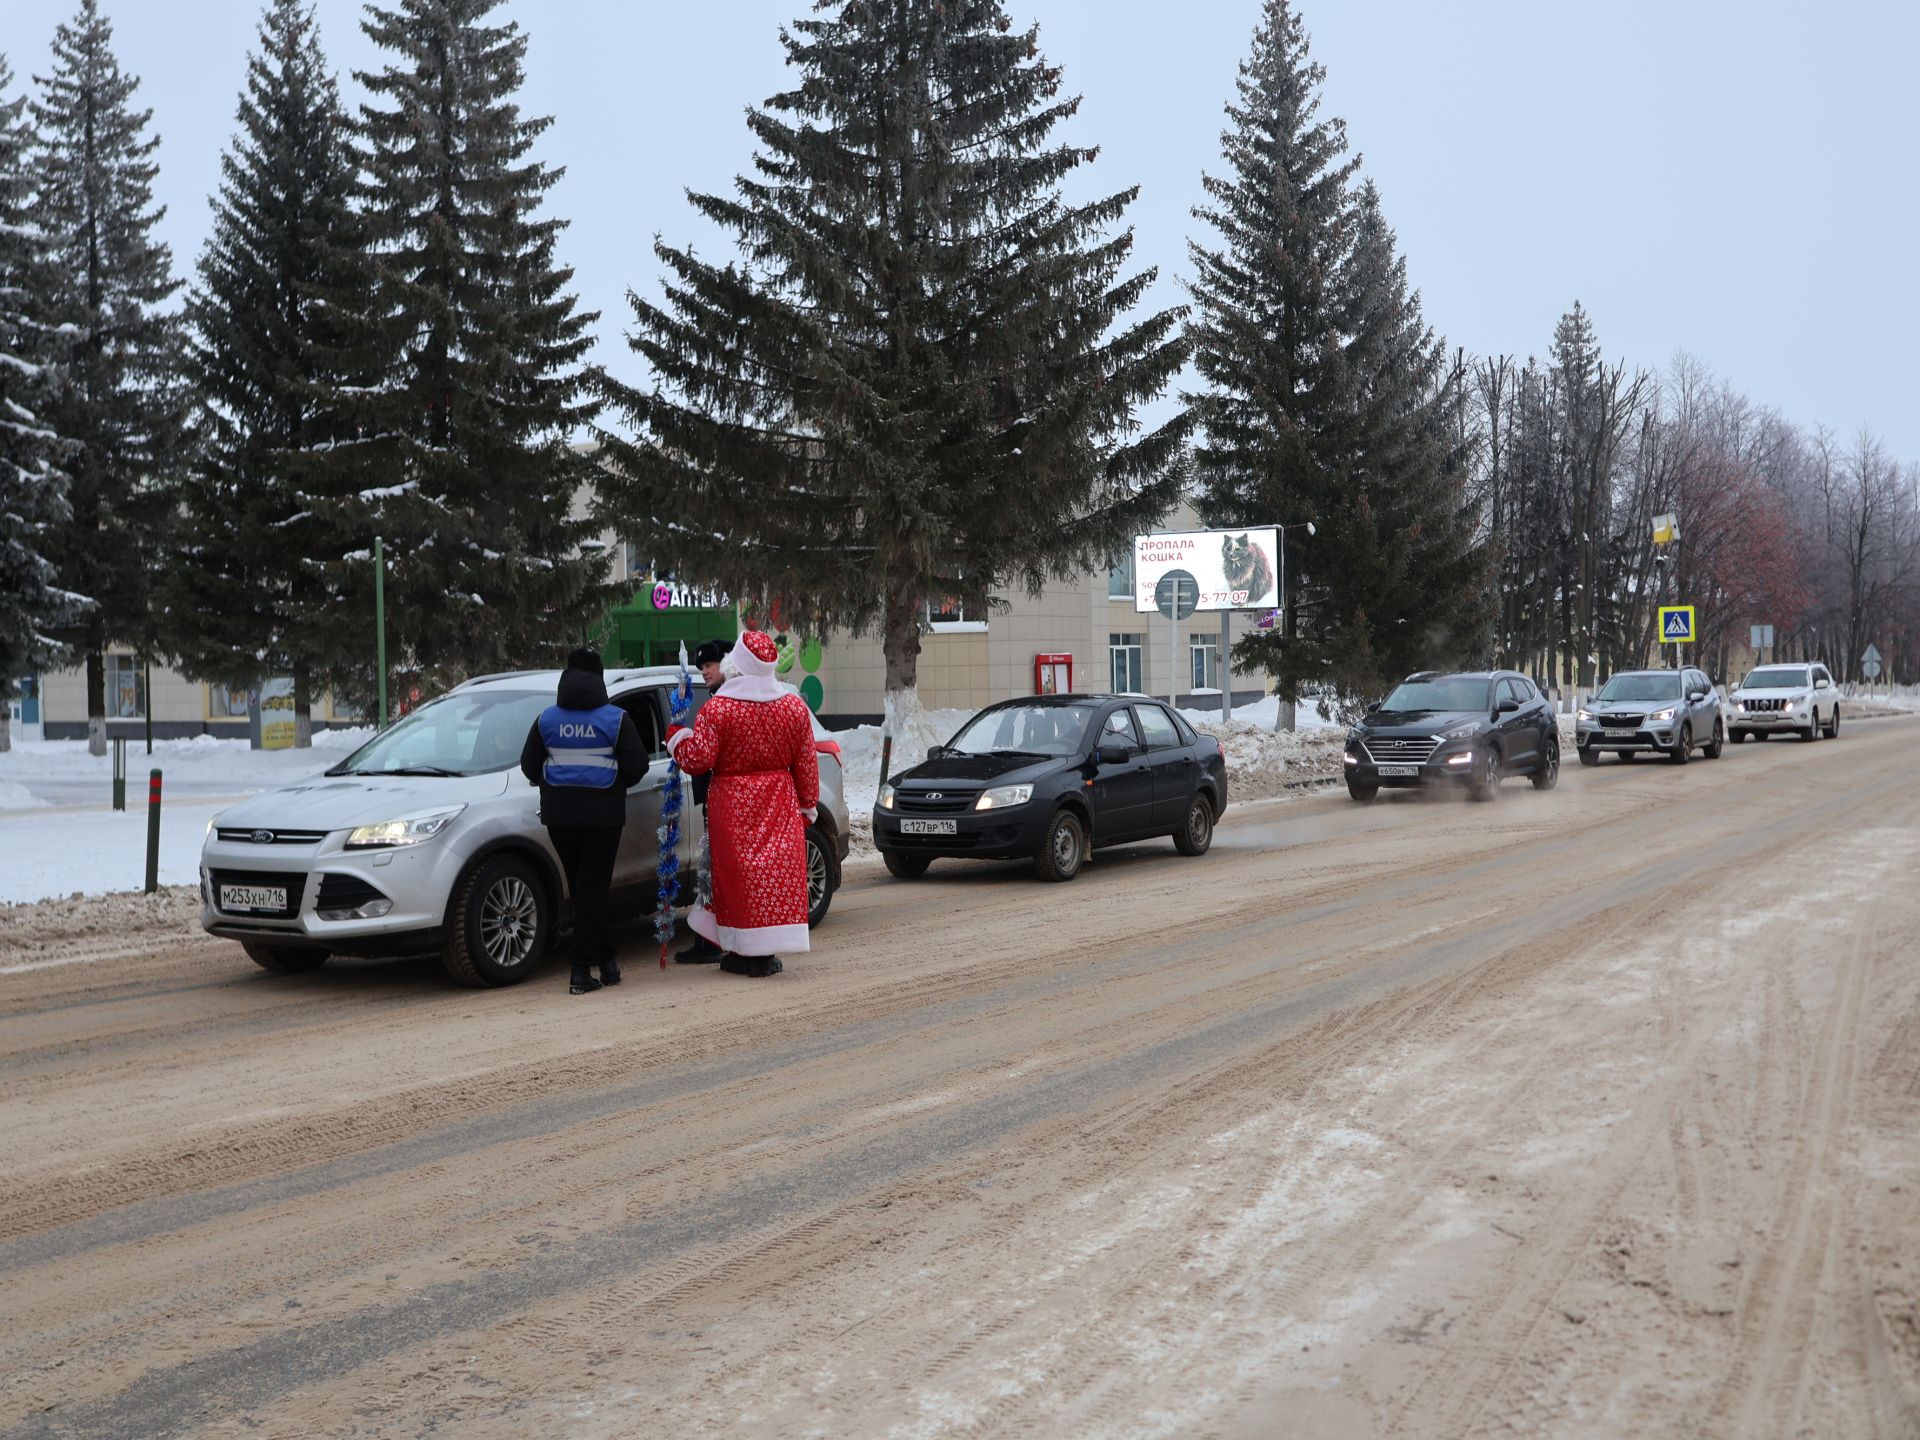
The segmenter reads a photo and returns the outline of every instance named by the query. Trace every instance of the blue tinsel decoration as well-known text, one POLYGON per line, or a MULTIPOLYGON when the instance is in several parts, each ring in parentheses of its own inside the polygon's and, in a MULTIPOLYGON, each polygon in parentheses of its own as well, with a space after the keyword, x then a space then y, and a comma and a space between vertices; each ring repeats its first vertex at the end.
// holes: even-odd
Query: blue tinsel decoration
MULTIPOLYGON (((680 891, 678 850, 683 803, 681 769, 672 756, 662 782, 661 824, 658 831, 659 857, 657 868, 658 907, 655 918, 655 933, 661 947, 662 965, 674 934, 676 904, 680 891)), ((684 724, 691 707, 691 680, 685 648, 682 644, 679 660, 679 681, 669 698, 670 719, 673 724, 684 724)))

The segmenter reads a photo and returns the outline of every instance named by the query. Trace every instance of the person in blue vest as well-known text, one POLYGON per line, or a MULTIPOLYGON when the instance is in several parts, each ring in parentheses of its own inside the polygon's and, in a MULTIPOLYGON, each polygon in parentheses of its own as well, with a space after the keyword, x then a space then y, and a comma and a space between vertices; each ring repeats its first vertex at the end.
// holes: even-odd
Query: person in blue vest
POLYGON ((521 755, 521 771, 540 790, 540 816, 565 871, 573 909, 570 994, 584 994, 621 981, 608 923, 609 892, 626 816, 626 790, 646 776, 650 757, 630 717, 607 699, 602 658, 596 651, 583 648, 571 652, 557 686, 556 703, 542 712, 531 727, 521 755))

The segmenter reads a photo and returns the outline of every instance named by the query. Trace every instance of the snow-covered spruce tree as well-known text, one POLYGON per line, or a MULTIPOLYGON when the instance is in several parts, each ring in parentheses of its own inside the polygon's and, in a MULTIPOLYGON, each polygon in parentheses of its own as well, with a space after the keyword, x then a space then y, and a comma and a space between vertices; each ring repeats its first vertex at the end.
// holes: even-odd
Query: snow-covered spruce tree
MULTIPOLYGON (((33 191, 27 166, 32 140, 24 94, 9 98, 13 75, 5 56, 0 54, 0 690, 31 670, 65 659, 67 652, 52 632, 73 622, 83 601, 64 590, 45 551, 50 531, 70 518, 66 499, 68 446, 50 426, 66 338, 46 320, 46 303, 55 288, 43 234, 33 215, 33 191)), ((0 752, 9 749, 10 733, 4 694, 0 694, 0 752)))
POLYGON ((49 412, 53 429, 76 444, 68 460, 70 521, 48 532, 48 554, 64 586, 94 599, 60 634, 85 656, 90 746, 96 754, 105 750, 105 649, 111 640, 125 641, 151 652, 157 638, 152 579, 167 558, 171 470, 177 458, 182 417, 177 316, 162 308, 177 288, 168 248, 151 234, 164 211, 151 200, 158 137, 147 134, 151 113, 130 108, 138 78, 123 73, 111 49, 111 27, 92 0, 82 0, 74 19, 56 29, 51 68, 30 111, 38 134, 34 162, 37 222, 46 236, 57 286, 48 311, 52 322, 73 327, 66 377, 49 412))
POLYGON ((1304 25, 1287 0, 1268 0, 1227 112, 1223 175, 1204 179, 1211 202, 1195 212, 1218 236, 1214 248, 1194 241, 1195 365, 1206 387, 1186 398, 1204 437, 1195 448, 1198 509, 1215 526, 1315 523, 1316 535, 1290 534, 1288 627, 1255 633, 1235 646, 1239 660, 1267 668, 1288 701, 1306 684, 1331 684, 1346 699, 1374 692, 1388 679, 1418 665, 1471 657, 1484 639, 1480 558, 1474 549, 1459 437, 1460 377, 1446 366, 1444 348, 1424 324, 1371 184, 1356 189, 1342 122, 1318 115, 1324 69, 1311 59, 1304 25))
POLYGON ((362 112, 365 175, 361 206, 381 271, 378 302, 389 345, 385 378, 370 398, 368 436, 391 438, 397 446, 390 469, 363 491, 353 562, 370 577, 366 556, 377 533, 388 542, 388 640, 400 669, 448 675, 550 659, 579 638, 604 609, 609 556, 594 539, 596 524, 573 510, 576 495, 595 481, 599 467, 569 441, 599 408, 582 360, 594 318, 566 291, 574 272, 555 263, 555 243, 566 222, 536 213, 561 171, 528 158, 548 119, 523 117, 517 103, 527 42, 516 25, 485 25, 498 0, 402 0, 391 8, 369 7, 363 30, 391 57, 385 70, 357 76, 374 97, 362 112))
POLYGON ((163 582, 169 646, 190 676, 238 685, 289 674, 294 682, 298 744, 310 743, 310 702, 321 685, 349 692, 363 687, 372 645, 366 605, 350 603, 342 587, 367 568, 338 559, 361 544, 358 492, 380 483, 367 477, 383 451, 358 443, 382 329, 366 311, 374 274, 353 200, 358 175, 345 117, 308 0, 270 0, 238 105, 239 131, 224 158, 212 229, 189 304, 190 370, 199 400, 200 433, 195 462, 181 486, 185 557, 163 582))
POLYGON ((1051 138, 1079 105, 1038 50, 1037 30, 1016 31, 998 0, 840 0, 781 33, 798 85, 749 113, 756 175, 736 181, 735 196, 695 195, 696 210, 737 237, 739 260, 717 267, 687 248, 655 247, 669 273, 664 306, 635 297, 635 347, 658 377, 651 391, 609 384, 609 396, 642 438, 628 444, 609 434, 612 518, 680 577, 714 585, 751 604, 779 600, 796 621, 877 630, 884 646, 887 715, 896 733, 915 728, 920 630, 928 603, 953 596, 980 613, 997 587, 1029 587, 1097 565, 1173 506, 1182 474, 1184 414, 1143 435, 1134 412, 1168 385, 1184 360, 1179 311, 1133 316, 1153 272, 1123 275, 1132 235, 1115 231, 1136 189, 1076 206, 1061 198, 1062 180, 1097 152, 1051 138))

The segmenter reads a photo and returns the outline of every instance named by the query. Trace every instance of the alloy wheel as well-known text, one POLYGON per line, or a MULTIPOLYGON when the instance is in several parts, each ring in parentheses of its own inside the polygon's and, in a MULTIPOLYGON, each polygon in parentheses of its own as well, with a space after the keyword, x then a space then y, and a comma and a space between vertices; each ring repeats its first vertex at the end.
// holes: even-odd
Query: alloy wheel
POLYGON ((828 863, 824 847, 817 843, 809 843, 807 847, 808 863, 808 910, 810 915, 817 908, 827 889, 829 876, 828 863))
POLYGON ((488 959, 502 969, 515 969, 525 962, 531 953, 538 930, 538 902, 532 888, 516 874, 501 877, 488 891, 482 903, 480 921, 481 942, 488 959))

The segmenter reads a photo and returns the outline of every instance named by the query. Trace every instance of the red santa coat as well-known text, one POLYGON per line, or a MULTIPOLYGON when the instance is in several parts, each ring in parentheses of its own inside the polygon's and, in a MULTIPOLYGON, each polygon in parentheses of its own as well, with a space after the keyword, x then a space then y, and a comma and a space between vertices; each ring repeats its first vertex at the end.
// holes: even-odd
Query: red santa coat
POLYGON ((791 692, 773 700, 744 700, 720 693, 701 707, 694 729, 668 737, 674 756, 684 773, 712 775, 707 794, 707 819, 713 875, 713 910, 696 906, 689 920, 695 932, 739 956, 765 956, 809 950, 807 865, 803 811, 816 808, 819 797, 818 762, 808 706, 791 692))

